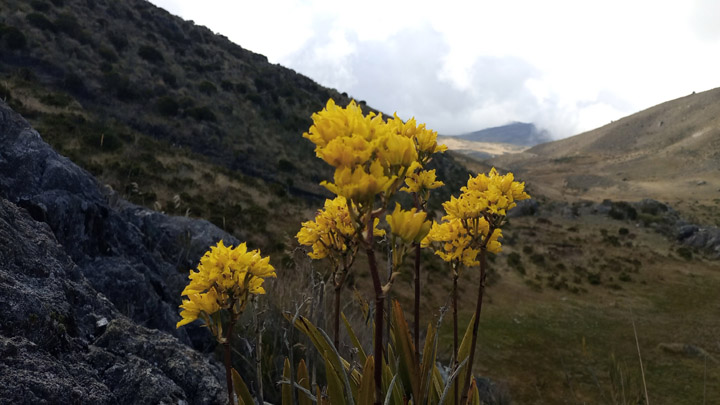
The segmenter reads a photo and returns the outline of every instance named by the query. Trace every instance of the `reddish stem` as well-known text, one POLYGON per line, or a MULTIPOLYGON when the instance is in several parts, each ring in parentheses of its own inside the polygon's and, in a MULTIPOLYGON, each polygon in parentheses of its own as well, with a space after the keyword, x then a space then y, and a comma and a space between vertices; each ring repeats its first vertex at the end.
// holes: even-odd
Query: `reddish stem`
MULTIPOLYGON (((453 312, 453 370, 456 370, 458 366, 458 327, 457 304, 457 285, 458 275, 455 268, 454 270, 453 279, 452 300, 453 312)), ((458 405, 458 391, 459 393, 458 380, 454 384, 454 405, 458 405)))
MULTIPOLYGON (((480 280, 478 288, 478 294, 476 306, 471 345, 464 386, 462 393, 461 404, 466 404, 472 375, 473 362, 476 349, 477 335, 479 324, 479 318, 481 313, 486 274, 486 249, 489 236, 480 248, 480 280)), ((488 236, 493 234, 494 229, 491 227, 488 236)))
POLYGON ((420 269, 421 249, 420 244, 415 244, 414 288, 414 313, 414 339, 416 359, 419 365, 420 359, 420 354, 419 349, 420 343, 419 339, 420 329, 420 269))
POLYGON ((367 236, 365 249, 372 278, 375 295, 375 322, 374 341, 374 353, 375 365, 374 369, 375 391, 375 405, 380 405, 383 397, 382 392, 382 363, 383 355, 382 340, 383 324, 384 296, 380 279, 377 267, 377 262, 373 246, 373 230, 372 228, 374 220, 371 216, 367 226, 367 236))

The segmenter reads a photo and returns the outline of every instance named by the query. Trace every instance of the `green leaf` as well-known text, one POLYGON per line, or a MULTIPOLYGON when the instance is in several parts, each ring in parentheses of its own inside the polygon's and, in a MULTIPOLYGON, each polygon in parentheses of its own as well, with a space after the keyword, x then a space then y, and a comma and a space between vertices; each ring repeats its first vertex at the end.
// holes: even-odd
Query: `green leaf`
MULTIPOLYGON (((308 371, 304 359, 301 359, 297 369, 297 384, 310 391, 310 381, 308 371)), ((312 405, 313 401, 305 393, 298 389, 298 405, 312 405)))
POLYGON ((373 405, 375 392, 374 377, 374 361, 373 356, 369 356, 366 360, 364 366, 358 393, 358 405, 373 405))
MULTIPOLYGON (((330 342, 325 339, 316 326, 315 326, 306 318, 300 315, 295 322, 295 327, 311 339, 311 341, 320 354, 328 353, 330 359, 328 359, 335 369, 340 370, 340 364, 337 360, 337 357, 334 355, 335 351, 330 342)), ((292 318, 286 314, 287 319, 292 322, 292 318)))
POLYGON ((353 345, 358 351, 360 362, 366 362, 367 356, 360 342, 352 328, 349 322, 342 311, 341 315, 347 331, 351 341, 353 345))
POLYGON ((435 362, 436 356, 436 349, 435 340, 436 336, 435 329, 431 323, 429 323, 427 328, 426 339, 423 351, 421 367, 419 378, 420 378, 420 383, 419 392, 422 398, 418 398, 415 402, 419 404, 425 403, 430 394, 430 387, 432 386, 433 370, 436 366, 435 362))
POLYGON ((383 361, 382 378, 383 392, 385 392, 386 396, 392 394, 392 399, 391 404, 403 404, 403 390, 398 381, 397 375, 392 372, 390 367, 387 363, 383 361))
MULTIPOLYGON (((292 391, 293 387, 289 384, 282 384, 281 391, 282 405, 293 405, 292 396, 292 391)), ((291 374, 290 361, 286 356, 284 363, 283 372, 283 378, 288 381, 291 381, 291 374)))
MULTIPOLYGON (((473 325, 475 316, 473 315, 470 320, 467 327, 464 335, 459 347, 458 352, 458 362, 461 363, 469 357, 470 348, 472 341, 472 325, 473 325)), ((459 384, 457 391, 461 393, 464 387, 463 385, 465 381, 466 375, 467 370, 471 368, 471 364, 466 364, 465 367, 460 370, 453 384, 459 384)))
POLYGON ((481 401, 480 401, 478 388, 477 386, 476 381, 473 377, 471 384, 470 390, 472 397, 471 399, 472 405, 481 405, 481 401))
POLYGON ((332 355, 326 352, 322 354, 325 361, 326 375, 328 387, 327 390, 330 404, 335 405, 345 405, 347 402, 343 392, 342 383, 337 371, 332 365, 329 359, 332 355))
POLYGON ((415 348, 412 342, 412 338, 402 310, 398 301, 394 300, 392 313, 393 319, 392 331, 399 361, 398 373, 400 377, 404 390, 404 394, 409 398, 411 395, 415 399, 415 403, 419 403, 420 396, 419 369, 415 355, 415 348))
POLYGON ((236 370, 232 368, 231 372, 234 389, 237 397, 238 405, 254 405, 254 401, 247 386, 242 378, 236 370))

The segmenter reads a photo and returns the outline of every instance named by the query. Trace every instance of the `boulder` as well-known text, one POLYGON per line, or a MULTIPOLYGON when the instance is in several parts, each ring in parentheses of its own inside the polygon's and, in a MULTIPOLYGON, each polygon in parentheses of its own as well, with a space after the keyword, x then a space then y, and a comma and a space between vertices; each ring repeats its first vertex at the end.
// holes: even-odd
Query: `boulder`
POLYGON ((194 350, 191 346, 210 351, 212 339, 206 329, 195 326, 176 329, 181 292, 187 280, 188 269, 194 266, 207 248, 221 239, 233 245, 238 241, 206 221, 166 216, 125 202, 104 188, 88 173, 54 151, 25 120, 0 101, 0 397, 3 403, 23 404, 90 403, 185 403, 210 404, 226 402, 224 371, 208 354, 194 350))

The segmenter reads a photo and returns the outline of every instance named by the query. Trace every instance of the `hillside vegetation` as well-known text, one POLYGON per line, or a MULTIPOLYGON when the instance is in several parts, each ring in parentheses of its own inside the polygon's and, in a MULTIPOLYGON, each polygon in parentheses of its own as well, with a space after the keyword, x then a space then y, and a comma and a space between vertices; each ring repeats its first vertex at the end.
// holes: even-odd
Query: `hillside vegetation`
MULTIPOLYGON (((265 249, 281 250, 287 234, 295 232, 304 218, 330 194, 317 183, 333 174, 322 161, 314 158, 313 145, 300 135, 310 127, 312 113, 323 108, 329 97, 344 106, 351 97, 321 86, 290 69, 268 63, 267 58, 244 49, 204 27, 179 19, 143 0, 115 1, 5 0, 0 20, 2 55, 0 62, 0 94, 14 109, 22 114, 56 150, 72 159, 130 201, 173 214, 205 218, 222 228, 265 249)), ((437 167, 458 188, 468 173, 450 158, 442 158, 437 167)))

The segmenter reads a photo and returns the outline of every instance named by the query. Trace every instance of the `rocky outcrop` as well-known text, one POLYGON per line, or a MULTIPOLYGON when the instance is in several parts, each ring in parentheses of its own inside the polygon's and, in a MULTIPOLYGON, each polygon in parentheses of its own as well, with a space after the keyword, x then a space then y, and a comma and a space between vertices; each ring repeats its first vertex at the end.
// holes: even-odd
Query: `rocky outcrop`
POLYGON ((24 119, 0 102, 0 399, 17 403, 223 403, 222 371, 207 357, 187 345, 205 349, 210 340, 205 330, 197 327, 176 329, 180 292, 186 283, 187 271, 210 245, 222 238, 233 244, 237 241, 206 221, 170 217, 129 204, 101 187, 92 176, 52 150, 24 119))

